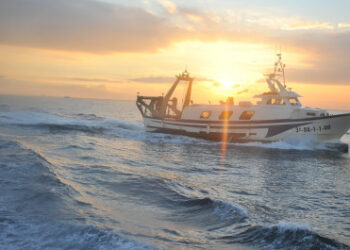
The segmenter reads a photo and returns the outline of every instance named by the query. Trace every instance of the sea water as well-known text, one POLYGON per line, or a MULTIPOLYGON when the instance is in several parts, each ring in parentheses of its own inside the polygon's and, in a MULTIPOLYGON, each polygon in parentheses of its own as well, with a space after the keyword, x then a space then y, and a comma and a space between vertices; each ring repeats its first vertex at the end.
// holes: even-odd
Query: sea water
MULTIPOLYGON (((180 249, 350 249, 350 154, 322 148, 307 141, 266 143, 224 144, 181 136, 151 133, 146 132, 134 102, 67 98, 0 96, 0 249, 180 249)), ((350 135, 346 134, 341 141, 350 143, 350 135)))

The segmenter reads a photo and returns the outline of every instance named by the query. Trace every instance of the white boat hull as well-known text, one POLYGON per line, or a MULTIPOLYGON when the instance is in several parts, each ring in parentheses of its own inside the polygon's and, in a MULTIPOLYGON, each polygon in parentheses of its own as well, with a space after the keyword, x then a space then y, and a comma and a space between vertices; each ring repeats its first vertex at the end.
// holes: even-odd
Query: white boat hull
POLYGON ((278 141, 298 137, 311 136, 320 141, 330 141, 340 139, 348 130, 350 126, 350 114, 342 114, 338 115, 314 118, 296 119, 264 120, 246 121, 214 121, 171 119, 160 119, 148 117, 144 117, 144 123, 148 131, 155 132, 178 134, 203 138, 212 140, 232 142, 237 141, 241 142, 256 141, 263 141, 267 142, 278 141))

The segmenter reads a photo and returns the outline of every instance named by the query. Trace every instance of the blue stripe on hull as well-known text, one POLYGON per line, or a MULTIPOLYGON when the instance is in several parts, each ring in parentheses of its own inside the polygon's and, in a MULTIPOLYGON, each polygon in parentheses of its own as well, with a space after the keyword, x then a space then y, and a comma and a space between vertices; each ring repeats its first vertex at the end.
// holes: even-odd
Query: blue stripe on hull
POLYGON ((299 126, 305 125, 311 123, 303 123, 303 124, 281 125, 268 126, 268 132, 265 138, 268 138, 282 133, 290 129, 295 128, 299 126))
MULTIPOLYGON (((184 130, 180 129, 162 128, 161 128, 154 126, 147 126, 156 130, 152 132, 158 132, 176 134, 184 135, 188 135, 194 137, 199 137, 209 139, 214 136, 214 140, 221 140, 222 138, 223 133, 221 132, 212 132, 208 133, 204 132, 188 132, 184 130)), ((231 127, 228 129, 255 129, 264 128, 269 130, 264 138, 268 138, 279 134, 296 127, 308 124, 310 123, 302 123, 304 124, 284 125, 259 126, 251 127, 253 126, 248 126, 242 127, 244 126, 231 127)), ((235 133, 229 132, 227 135, 230 137, 237 138, 241 138, 246 136, 246 134, 244 133, 235 133)), ((192 126, 191 125, 187 125, 187 127, 194 127, 198 128, 197 124, 192 126)))

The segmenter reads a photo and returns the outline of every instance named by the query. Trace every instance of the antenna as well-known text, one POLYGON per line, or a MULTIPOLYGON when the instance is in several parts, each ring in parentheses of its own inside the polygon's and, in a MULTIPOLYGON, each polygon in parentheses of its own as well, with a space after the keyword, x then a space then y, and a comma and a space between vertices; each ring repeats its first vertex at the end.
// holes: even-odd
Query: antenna
POLYGON ((284 70, 286 66, 282 61, 282 57, 281 46, 280 47, 280 52, 276 54, 277 56, 277 60, 274 66, 274 74, 277 75, 278 73, 282 73, 284 87, 286 88, 285 76, 285 72, 284 70))

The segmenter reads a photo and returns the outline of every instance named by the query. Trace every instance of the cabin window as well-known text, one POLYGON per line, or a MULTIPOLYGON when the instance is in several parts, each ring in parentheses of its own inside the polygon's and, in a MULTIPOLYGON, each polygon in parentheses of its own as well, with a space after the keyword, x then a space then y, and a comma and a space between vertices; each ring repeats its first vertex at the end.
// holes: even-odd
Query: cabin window
POLYGON ((211 111, 203 111, 200 116, 201 119, 208 119, 210 117, 211 113, 211 111))
POLYGON ((312 112, 307 112, 307 116, 316 116, 316 113, 312 112))
POLYGON ((270 98, 267 102, 267 104, 272 105, 284 105, 285 103, 284 99, 280 98, 270 98))
POLYGON ((227 111, 224 111, 220 114, 219 119, 222 120, 227 120, 232 116, 233 112, 234 111, 230 111, 226 110, 227 111))
POLYGON ((239 118, 241 120, 250 120, 255 113, 254 111, 246 111, 242 112, 242 113, 239 118))
POLYGON ((291 105, 298 105, 299 102, 297 98, 289 98, 288 100, 291 105))

